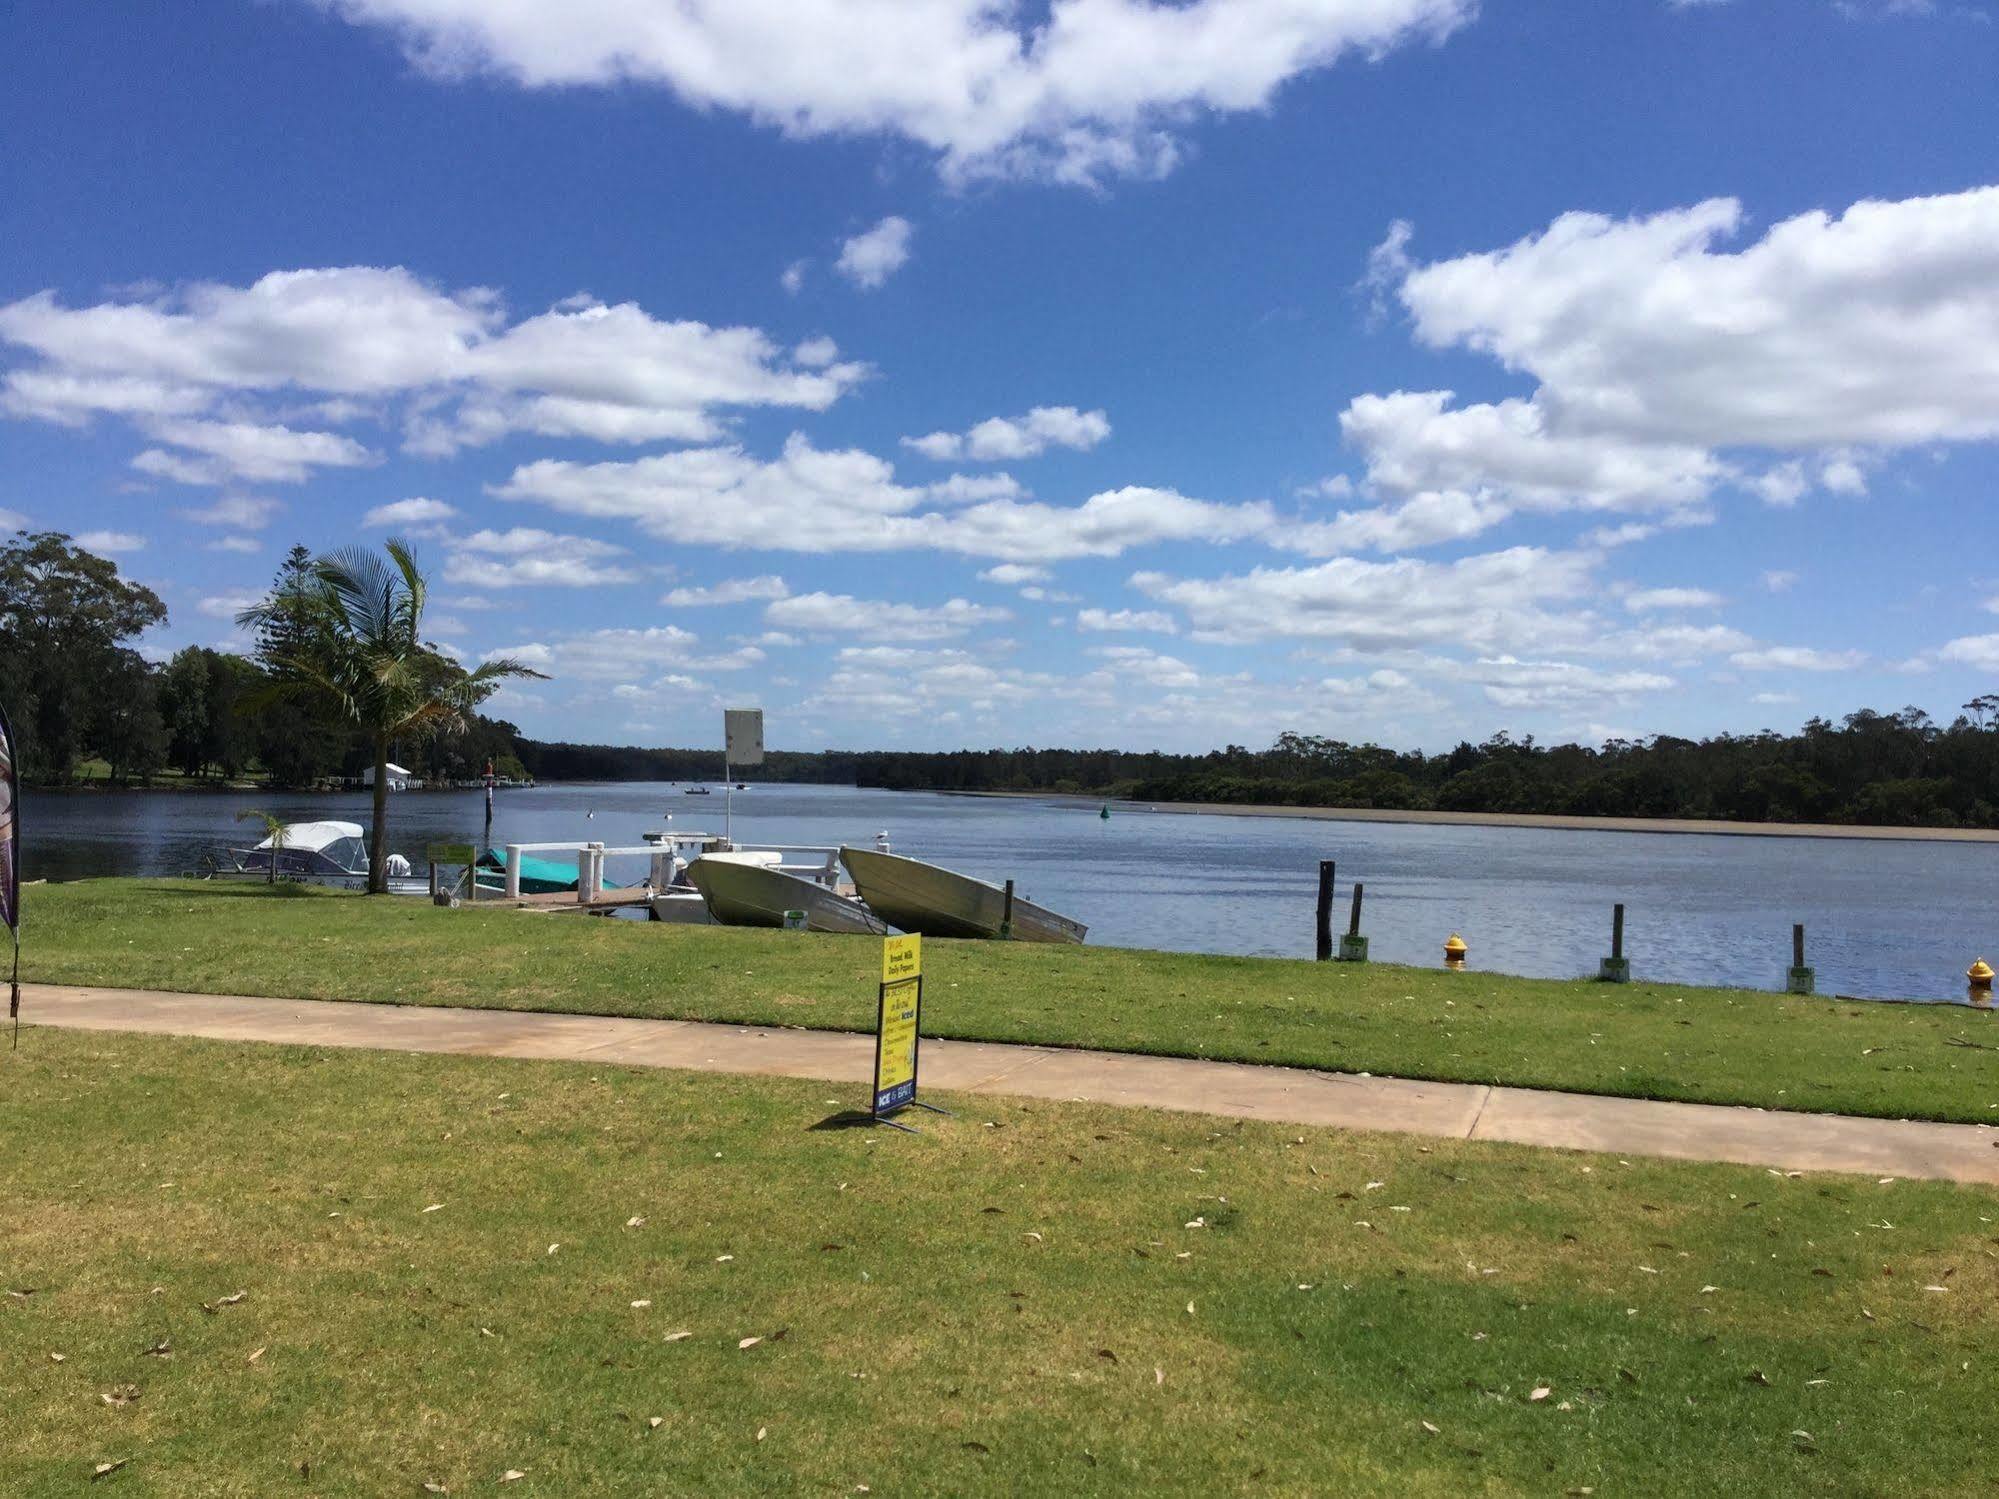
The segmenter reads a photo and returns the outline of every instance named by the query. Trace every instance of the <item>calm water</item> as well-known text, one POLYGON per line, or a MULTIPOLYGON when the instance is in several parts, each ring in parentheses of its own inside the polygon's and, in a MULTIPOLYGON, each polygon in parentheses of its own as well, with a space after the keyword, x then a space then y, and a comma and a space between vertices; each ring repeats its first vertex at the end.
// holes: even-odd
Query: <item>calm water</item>
MULTIPOLYGON (((1090 923, 1092 943, 1194 951, 1309 956, 1318 860, 1338 860, 1340 923, 1353 879, 1367 885, 1364 926, 1378 960, 1434 964, 1452 930, 1467 938, 1473 967, 1555 978, 1592 973, 1608 948, 1611 903, 1627 903, 1627 950, 1638 978, 1780 988, 1794 920, 1806 922, 1820 993, 1961 1000, 1964 968, 1980 953, 1999 958, 1999 845, 1631 834, 1158 814, 1118 806, 1107 822, 1089 805, 819 787, 756 786, 734 797, 737 839, 798 844, 863 843, 886 828, 897 850, 996 881, 1014 877, 1020 894, 1090 923)), ((292 820, 367 820, 367 797, 93 792, 32 794, 24 807, 28 878, 188 872, 211 846, 255 842, 254 825, 233 820, 238 809, 262 807, 292 820)), ((721 831, 723 797, 685 797, 677 786, 624 783, 503 791, 497 796, 495 843, 590 839, 636 845, 646 829, 721 831)), ((399 794, 392 802, 391 847, 417 860, 426 841, 479 839, 483 812, 480 792, 399 794)), ((609 868, 612 880, 642 878, 642 859, 609 868)))

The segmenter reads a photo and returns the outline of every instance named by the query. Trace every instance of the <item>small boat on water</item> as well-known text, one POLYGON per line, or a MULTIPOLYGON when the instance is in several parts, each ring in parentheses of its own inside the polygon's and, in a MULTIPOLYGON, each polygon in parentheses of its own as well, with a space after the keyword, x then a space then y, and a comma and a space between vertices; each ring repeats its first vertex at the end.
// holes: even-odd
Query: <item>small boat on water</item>
POLYGON ((696 786, 683 789, 683 794, 690 796, 707 796, 712 794, 710 789, 705 786, 696 786))
MULTIPOLYGON (((1005 893, 999 887, 929 863, 880 850, 843 846, 838 852, 866 906, 883 920, 905 931, 938 937, 999 938, 1005 911, 1005 893)), ((1015 940, 1078 944, 1086 938, 1086 925, 1015 896, 1012 913, 1012 936, 1015 940)))
MULTIPOLYGON (((317 821, 286 825, 280 834, 268 836, 249 849, 226 848, 214 861, 217 878, 271 881, 275 864, 275 880, 357 890, 367 889, 369 870, 367 839, 362 825, 341 821, 317 821)), ((428 894, 428 878, 414 876, 409 860, 398 854, 387 859, 388 889, 395 894, 428 894)))
POLYGON ((712 918, 722 925, 782 928, 787 911, 803 911, 808 931, 876 935, 886 935, 887 926, 857 901, 836 891, 830 884, 832 861, 823 869, 811 869, 812 877, 797 871, 808 866, 784 867, 780 852, 756 850, 706 853, 686 865, 686 877, 699 891, 712 918))

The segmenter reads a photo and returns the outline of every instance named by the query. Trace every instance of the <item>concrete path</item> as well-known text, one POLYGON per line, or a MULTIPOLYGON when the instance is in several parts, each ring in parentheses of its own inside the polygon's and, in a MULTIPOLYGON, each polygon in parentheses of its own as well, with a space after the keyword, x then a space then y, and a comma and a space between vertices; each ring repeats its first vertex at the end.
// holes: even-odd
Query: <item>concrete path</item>
MULTIPOLYGON (((925 1039, 920 1070, 925 1089, 1145 1107, 1281 1122, 1772 1167, 1999 1184, 1999 1128, 1880 1120, 1327 1073, 1299 1069, 1042 1047, 925 1039)), ((613 1064, 833 1080, 864 1089, 873 1065, 873 1036, 834 1032, 540 1013, 182 994, 156 991, 24 985, 23 1015, 36 1024, 233 1040, 613 1064)))

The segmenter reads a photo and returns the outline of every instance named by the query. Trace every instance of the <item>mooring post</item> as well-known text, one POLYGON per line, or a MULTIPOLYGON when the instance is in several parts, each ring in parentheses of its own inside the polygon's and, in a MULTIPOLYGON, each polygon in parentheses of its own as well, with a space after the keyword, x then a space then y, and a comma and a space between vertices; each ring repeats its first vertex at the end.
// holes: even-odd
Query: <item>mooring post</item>
POLYGON ((428 867, 429 897, 435 902, 439 894, 438 867, 436 861, 430 861, 428 867))
POLYGON ((1629 983, 1630 973, 1629 963, 1623 951, 1625 908, 1621 902, 1613 906, 1612 952, 1610 956, 1602 961, 1599 977, 1603 982, 1629 983))
POLYGON ((1000 933, 1001 940, 1010 940, 1013 932, 1013 915, 1015 883, 1010 877, 1004 882, 1003 901, 1003 912, 1000 933))
POLYGON ((1787 973, 1785 991, 1792 994, 1809 995, 1815 993, 1815 971, 1805 963, 1805 926, 1801 923, 1793 925, 1792 938, 1792 963, 1787 973))
POLYGON ((509 844, 506 848, 506 862, 504 892, 507 900, 519 900, 521 893, 521 864, 522 850, 520 844, 509 844))
POLYGON ((1353 891, 1348 932, 1342 937, 1339 945, 1338 960, 1345 962, 1366 962, 1368 958, 1368 939, 1360 933, 1361 916, 1364 891, 1364 885, 1356 881, 1353 891))
POLYGON ((1319 879, 1317 895, 1315 930, 1315 960, 1327 962, 1333 955, 1332 911, 1335 877, 1335 860, 1321 860, 1319 866, 1319 879))

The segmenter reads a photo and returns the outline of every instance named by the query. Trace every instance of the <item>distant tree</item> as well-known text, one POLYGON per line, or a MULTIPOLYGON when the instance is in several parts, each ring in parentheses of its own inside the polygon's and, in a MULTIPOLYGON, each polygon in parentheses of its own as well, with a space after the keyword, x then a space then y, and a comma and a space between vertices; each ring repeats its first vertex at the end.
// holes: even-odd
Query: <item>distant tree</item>
POLYGON ((203 647, 189 646, 176 653, 165 666, 159 685, 159 705, 167 738, 167 750, 170 762, 186 776, 199 776, 205 769, 210 708, 207 651, 203 647))
POLYGON ((374 780, 369 876, 369 893, 387 893, 387 768, 392 745, 401 740, 421 741, 464 729, 474 709, 508 679, 543 675, 515 660, 495 657, 468 673, 425 641, 422 630, 429 585, 406 542, 391 539, 381 554, 354 547, 315 560, 312 571, 315 586, 295 602, 273 597, 239 615, 239 623, 262 632, 296 602, 302 627, 290 654, 273 652, 272 666, 280 686, 326 705, 363 736, 371 751, 374 780))
POLYGON ((158 708, 158 671, 135 651, 121 648, 109 653, 95 694, 90 731, 92 747, 107 763, 111 781, 148 780, 167 761, 167 732, 158 708))
POLYGON ((281 565, 266 601, 269 608, 256 629, 252 655, 267 680, 255 697, 252 708, 257 754, 272 785, 307 786, 339 763, 347 746, 350 730, 330 713, 325 705, 304 694, 269 690, 270 680, 284 676, 283 662, 308 656, 317 633, 325 628, 313 556, 307 547, 294 545, 281 565))
POLYGON ((128 680, 114 653, 146 629, 166 620, 166 605, 149 589, 122 579, 114 562, 75 546, 64 532, 21 533, 0 546, 0 692, 7 699, 21 742, 23 773, 30 779, 64 781, 71 779, 117 683, 128 680))

